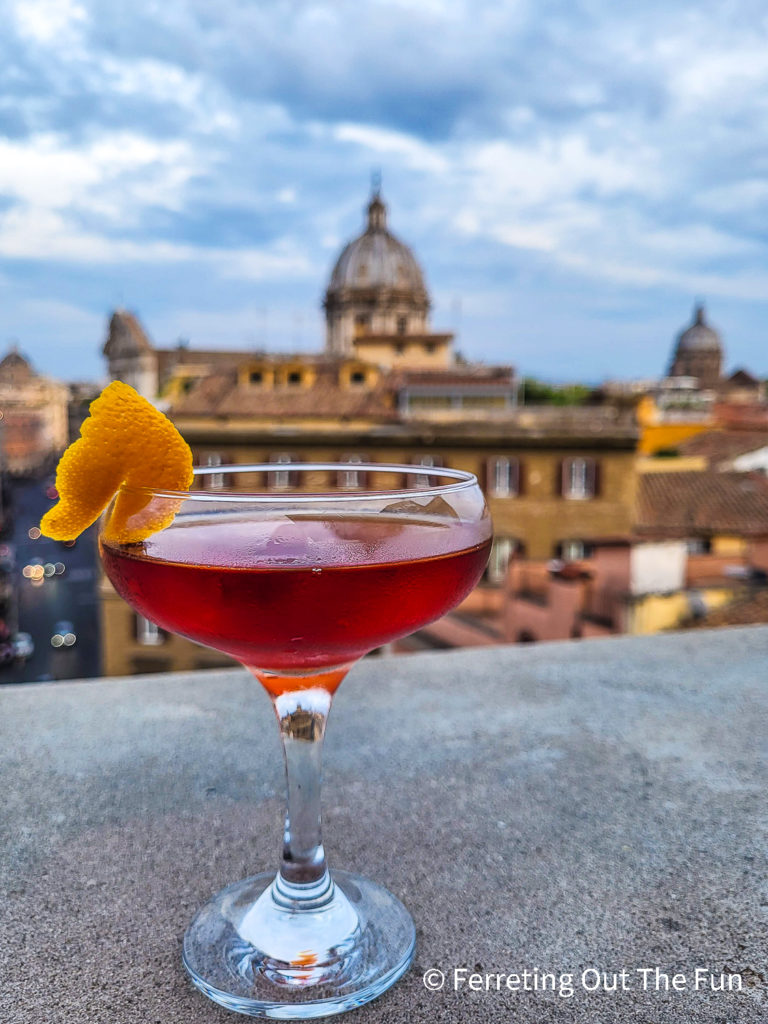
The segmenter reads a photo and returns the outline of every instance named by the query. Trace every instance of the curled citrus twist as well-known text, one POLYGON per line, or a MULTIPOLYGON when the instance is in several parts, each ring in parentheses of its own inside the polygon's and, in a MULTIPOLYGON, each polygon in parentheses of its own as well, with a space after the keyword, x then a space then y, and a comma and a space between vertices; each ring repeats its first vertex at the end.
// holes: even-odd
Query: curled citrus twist
MULTIPOLYGON (((193 480, 192 452, 170 420, 127 384, 117 381, 107 386, 91 404, 89 417, 83 423, 80 437, 66 449, 57 466, 56 483, 60 501, 43 516, 39 527, 44 535, 56 540, 74 540, 97 519, 122 486, 187 492, 193 480)), ((119 543, 138 543, 171 523, 180 503, 178 499, 154 499, 149 495, 126 490, 119 494, 104 530, 106 539, 119 543)))

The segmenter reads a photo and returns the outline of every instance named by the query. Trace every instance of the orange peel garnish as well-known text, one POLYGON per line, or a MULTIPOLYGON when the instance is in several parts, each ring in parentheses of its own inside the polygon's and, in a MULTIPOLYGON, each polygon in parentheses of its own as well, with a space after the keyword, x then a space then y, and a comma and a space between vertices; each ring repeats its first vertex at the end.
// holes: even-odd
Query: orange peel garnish
MULTIPOLYGON (((67 448, 58 464, 55 485, 61 500, 42 517, 40 528, 44 536, 61 541, 72 541, 93 524, 122 486, 177 491, 189 491, 193 478, 193 462, 191 450, 170 420, 128 385, 115 380, 90 404, 90 415, 83 423, 80 437, 67 448)), ((148 494, 120 492, 103 531, 106 539, 119 543, 136 543, 171 524, 178 507, 180 499, 154 499, 148 494)))

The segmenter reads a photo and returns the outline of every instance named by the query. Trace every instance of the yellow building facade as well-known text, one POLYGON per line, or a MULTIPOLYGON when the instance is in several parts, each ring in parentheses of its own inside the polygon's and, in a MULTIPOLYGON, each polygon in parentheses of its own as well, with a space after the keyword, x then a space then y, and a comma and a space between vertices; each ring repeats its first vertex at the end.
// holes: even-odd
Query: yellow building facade
MULTIPOLYGON (((336 462, 442 466, 473 472, 483 484, 494 522, 495 540, 485 586, 501 586, 510 557, 516 553, 535 559, 552 558, 581 545, 587 548, 591 539, 630 532, 633 523, 636 485, 635 460, 636 434, 630 424, 609 434, 583 426, 582 436, 574 435, 572 422, 567 433, 553 421, 552 410, 543 410, 537 429, 521 429, 509 421, 463 429, 452 424, 359 422, 342 425, 318 419, 276 427, 252 418, 174 415, 176 424, 192 448, 196 464, 222 466, 221 476, 207 477, 207 488, 231 488, 236 482, 227 476, 226 467, 265 464, 265 472, 239 475, 237 485, 246 490, 268 491, 278 466, 288 470, 291 462, 336 462)), ((226 663, 226 659, 178 637, 157 635, 118 597, 105 580, 102 590, 104 670, 115 675, 206 667, 226 663)), ((306 485, 320 489, 333 484, 320 471, 306 485)), ((382 474, 381 485, 391 484, 391 478, 382 474)), ((375 474, 366 484, 376 487, 375 474)))

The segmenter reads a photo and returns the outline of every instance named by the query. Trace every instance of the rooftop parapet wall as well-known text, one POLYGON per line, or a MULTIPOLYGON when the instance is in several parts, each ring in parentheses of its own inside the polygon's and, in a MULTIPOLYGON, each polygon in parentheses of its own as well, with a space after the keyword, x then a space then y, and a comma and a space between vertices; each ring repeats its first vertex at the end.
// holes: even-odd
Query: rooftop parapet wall
MULTIPOLYGON (((330 721, 325 762, 325 837, 331 865, 363 871, 391 889, 411 910, 419 931, 415 966, 385 997, 346 1018, 350 1023, 514 1020, 521 1023, 664 1020, 673 999, 676 1020, 761 1024, 765 1021, 766 875, 768 690, 765 685, 768 629, 759 627, 650 638, 626 638, 373 660, 358 666, 341 688, 330 721), (544 970, 574 975, 575 993, 566 999, 550 991, 453 991, 453 969, 484 972, 544 970), (585 967, 609 973, 628 970, 629 990, 585 992, 579 981, 585 967), (696 967, 741 977, 742 991, 694 990, 696 967), (656 968, 691 980, 683 991, 643 990, 640 970, 656 968), (444 990, 428 991, 422 977, 433 966, 447 975, 444 990)), ((279 844, 282 772, 273 712, 245 671, 4 688, 0 764, 5 792, 0 879, 3 889, 0 1016, 7 1024, 173 1021, 177 1024, 220 1024, 228 1017, 190 986, 179 963, 180 939, 194 909, 229 880, 275 865, 279 844)))

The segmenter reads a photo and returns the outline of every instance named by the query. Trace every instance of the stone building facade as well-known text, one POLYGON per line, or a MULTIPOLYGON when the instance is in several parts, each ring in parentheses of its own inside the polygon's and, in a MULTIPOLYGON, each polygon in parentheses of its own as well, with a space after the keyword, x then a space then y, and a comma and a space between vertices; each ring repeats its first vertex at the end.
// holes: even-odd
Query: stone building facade
POLYGON ((38 373, 14 345, 0 362, 0 438, 2 446, 2 469, 12 475, 23 475, 39 471, 64 449, 68 442, 68 407, 69 391, 66 384, 38 373))

